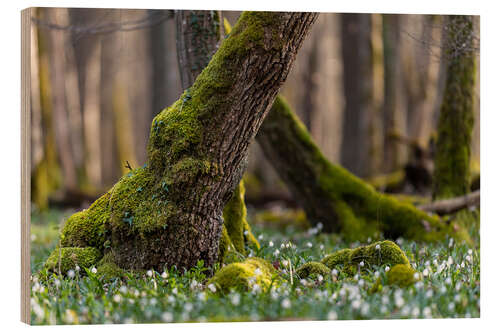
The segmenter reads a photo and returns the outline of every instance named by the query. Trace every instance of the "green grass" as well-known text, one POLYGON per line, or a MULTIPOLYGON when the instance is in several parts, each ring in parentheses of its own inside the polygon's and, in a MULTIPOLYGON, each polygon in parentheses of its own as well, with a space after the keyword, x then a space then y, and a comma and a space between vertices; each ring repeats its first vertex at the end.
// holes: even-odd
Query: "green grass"
MULTIPOLYGON (((73 278, 50 275, 44 280, 45 271, 34 274, 32 278, 31 317, 33 324, 81 324, 207 321, 242 321, 302 319, 307 320, 406 318, 479 317, 480 313, 480 252, 479 247, 469 247, 449 239, 439 244, 425 244, 399 239, 398 242, 420 275, 420 281, 405 289, 385 286, 381 292, 371 294, 370 289, 378 277, 385 279, 385 267, 376 267, 373 274, 349 279, 342 276, 327 276, 313 280, 290 279, 289 268, 285 263, 290 259, 293 269, 310 260, 319 260, 329 253, 342 248, 359 246, 363 243, 347 243, 338 237, 319 233, 317 229, 310 229, 304 232, 289 226, 285 231, 262 226, 254 226, 253 230, 262 245, 259 251, 251 251, 250 255, 259 256, 279 264, 287 283, 269 290, 239 293, 233 292, 224 296, 214 294, 206 284, 206 271, 201 265, 183 274, 173 269, 167 272, 149 271, 143 274, 129 274, 125 280, 102 281, 91 269, 85 274, 76 270, 73 278)), ((59 225, 69 213, 50 211, 42 215, 32 214, 32 256, 31 265, 34 273, 39 271, 49 253, 57 244, 59 225)), ((479 245, 479 211, 462 213, 459 218, 468 225, 474 241, 479 245)))

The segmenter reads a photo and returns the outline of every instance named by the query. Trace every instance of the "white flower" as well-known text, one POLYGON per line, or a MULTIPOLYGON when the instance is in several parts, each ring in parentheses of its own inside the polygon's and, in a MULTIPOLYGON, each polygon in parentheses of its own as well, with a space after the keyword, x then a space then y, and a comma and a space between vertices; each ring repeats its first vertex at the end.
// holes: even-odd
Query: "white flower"
POLYGON ((364 280, 362 279, 360 279, 358 283, 359 286, 362 287, 364 286, 364 280))
POLYGON ((91 271, 94 275, 95 274, 97 273, 97 269, 94 267, 92 267, 91 271))
POLYGON ((321 282, 323 281, 323 277, 320 273, 320 275, 318 275, 318 281, 321 282))
POLYGON ((264 237, 261 233, 258 237, 258 240, 261 241, 264 237))
POLYGON ((249 230, 246 230, 242 233, 246 236, 247 236, 249 232, 247 231, 249 230))
POLYGON ((430 318, 431 316, 431 311, 430 307, 425 307, 423 310, 423 314, 425 318, 430 318))
POLYGON ((75 271, 79 272, 80 270, 80 268, 77 264, 75 267, 75 271))
POLYGON ((457 282, 455 287, 456 291, 459 291, 460 290, 462 286, 461 287, 461 282, 459 282, 461 281, 457 282))
POLYGON ((279 294, 274 290, 272 290, 270 294, 271 294, 271 298, 274 300, 277 300, 279 296, 279 294))
POLYGON ((291 301, 287 298, 286 298, 282 300, 281 305, 283 308, 287 309, 291 307, 291 301))
POLYGON ((200 292, 198 295, 198 300, 202 301, 203 302, 207 300, 207 294, 204 292, 200 292))
POLYGON ((240 304, 240 294, 236 293, 237 294, 232 294, 230 297, 231 303, 235 306, 236 306, 240 304))
POLYGON ((381 249, 380 244, 376 244, 375 248, 376 250, 380 250, 381 249))
POLYGON ((407 306, 404 306, 401 310, 401 314, 404 316, 408 316, 410 312, 410 310, 409 306, 405 305, 407 306))
POLYGON ((467 261, 471 263, 472 263, 472 257, 469 255, 467 255, 466 258, 467 261))
POLYGON ((352 308, 356 309, 356 310, 360 308, 361 304, 361 301, 357 299, 353 301, 352 304, 352 308))
POLYGON ((254 272, 255 277, 256 276, 260 276, 262 273, 261 269, 260 268, 256 268, 254 272))
POLYGON ((454 311, 455 307, 455 305, 453 302, 449 303, 448 308, 448 310, 451 311, 449 312, 454 311))
POLYGON ((378 278, 380 276, 380 272, 378 271, 377 270, 374 274, 375 278, 378 278))
POLYGON ((419 273, 417 272, 415 273, 414 273, 413 277, 415 280, 419 279, 419 273))
POLYGON ((190 289, 193 290, 198 286, 198 282, 195 280, 193 280, 190 285, 190 289))
POLYGON ((121 300, 121 296, 119 294, 115 294, 113 297, 113 301, 117 303, 119 303, 121 300))
POLYGON ((127 293, 127 287, 125 286, 121 286, 119 289, 119 291, 123 294, 127 293))
POLYGON ((273 254, 276 258, 280 253, 280 250, 278 249, 276 249, 273 254))
POLYGON ((445 281, 446 284, 450 285, 452 283, 452 279, 449 277, 447 277, 445 281))
POLYGON ((252 292, 255 293, 260 293, 261 289, 260 285, 256 284, 254 284, 252 288, 252 292))
POLYGON ((59 279, 55 279, 54 281, 54 285, 57 287, 59 287, 61 285, 61 281, 59 279))
POLYGON ((338 317, 337 312, 333 311, 330 311, 327 316, 327 319, 330 320, 337 320, 338 317))
POLYGON ((311 242, 307 242, 306 246, 310 248, 312 248, 313 244, 311 242))
POLYGON ((185 303, 184 308, 185 311, 187 312, 191 312, 193 308, 193 304, 188 302, 189 303, 185 303))
POLYGON ((458 303, 459 303, 461 298, 459 294, 456 294, 454 297, 454 301, 458 303))
POLYGON ((178 291, 177 287, 175 287, 172 291, 173 294, 176 295, 177 295, 178 291))
POLYGON ((162 315, 162 320, 165 322, 171 322, 173 319, 173 314, 170 312, 164 312, 162 315))
POLYGON ((210 291, 214 293, 216 292, 216 288, 214 284, 210 284, 207 286, 210 291))
POLYGON ((426 293, 425 295, 427 298, 431 298, 433 296, 433 292, 430 288, 426 293))
POLYGON ((303 286, 306 286, 307 282, 305 279, 301 279, 300 282, 303 286))
POLYGON ((320 250, 323 250, 324 249, 324 245, 322 244, 320 244, 320 250))
POLYGON ((161 275, 162 278, 164 279, 168 278, 168 274, 165 270, 161 275))
POLYGON ((147 272, 147 276, 150 277, 154 276, 153 275, 153 274, 152 270, 148 270, 147 272))
POLYGON ((285 248, 285 244, 283 243, 280 245, 281 249, 284 249, 285 248))
POLYGON ((364 261, 361 261, 359 264, 360 267, 364 267, 365 263, 364 265, 364 261))
POLYGON ((395 303, 397 307, 400 307, 404 305, 404 299, 401 297, 396 297, 395 299, 395 303))
POLYGON ((389 266, 387 266, 384 268, 385 272, 388 272, 390 270, 389 266))
POLYGON ((420 313, 420 309, 418 307, 414 307, 412 311, 412 316, 414 317, 418 317, 420 313))
POLYGON ((274 245, 273 241, 269 241, 269 245, 268 243, 269 247, 273 247, 274 245))
POLYGON ((74 278, 75 276, 75 271, 70 269, 67 273, 67 276, 70 278, 74 278))
POLYGON ((289 263, 288 260, 282 260, 281 264, 283 265, 281 266, 287 267, 289 263))
POLYGON ((339 271, 337 269, 333 269, 331 272, 332 275, 336 277, 338 275, 339 271))
POLYGON ((469 249, 468 252, 469 255, 472 255, 473 252, 472 249, 469 249))
POLYGON ((423 271, 423 276, 426 277, 429 275, 429 271, 426 267, 423 271))

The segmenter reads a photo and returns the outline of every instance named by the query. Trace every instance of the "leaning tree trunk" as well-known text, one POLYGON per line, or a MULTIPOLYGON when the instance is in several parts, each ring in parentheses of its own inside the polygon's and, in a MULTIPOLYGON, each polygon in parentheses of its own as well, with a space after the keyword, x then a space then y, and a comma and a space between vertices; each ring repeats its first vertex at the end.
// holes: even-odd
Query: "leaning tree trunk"
MULTIPOLYGON (((215 52, 222 37, 222 16, 220 11, 187 11, 181 10, 174 13, 177 26, 176 32, 177 50, 179 70, 182 81, 182 89, 189 89, 215 52)), ((228 251, 236 251, 246 255, 246 246, 257 247, 261 246, 253 235, 246 218, 246 207, 244 199, 245 188, 242 179, 224 209, 223 214, 222 239, 219 245, 219 261, 223 262, 228 251)), ((231 30, 229 23, 227 23, 225 32, 229 34, 231 30)))
POLYGON ((438 136, 436 146, 434 179, 433 180, 433 198, 448 198, 462 195, 468 192, 470 179, 470 160, 472 133, 474 121, 474 100, 475 66, 473 16, 451 16, 446 25, 447 36, 445 42, 445 52, 448 62, 445 89, 442 102, 438 126, 438 136))
POLYGON ((93 247, 123 268, 143 269, 148 268, 161 269, 175 265, 178 269, 194 267, 200 259, 209 267, 216 262, 222 226, 222 211, 242 176, 243 164, 249 145, 260 126, 288 73, 299 47, 317 16, 313 13, 245 12, 205 69, 200 74, 193 85, 183 93, 178 101, 155 117, 152 125, 148 147, 148 161, 146 165, 127 174, 87 210, 74 214, 63 227, 61 245, 65 247, 93 247))
POLYGON ((458 225, 441 223, 438 218, 430 216, 411 205, 400 202, 393 197, 376 192, 373 188, 343 168, 332 164, 326 159, 310 137, 305 127, 290 109, 281 97, 278 96, 258 133, 257 139, 263 150, 293 194, 296 199, 305 210, 310 222, 316 225, 321 222, 325 231, 342 233, 349 240, 368 238, 380 232, 386 237, 393 238, 402 237, 428 241, 441 239, 447 234, 451 234, 458 239, 468 240, 468 236, 458 225))

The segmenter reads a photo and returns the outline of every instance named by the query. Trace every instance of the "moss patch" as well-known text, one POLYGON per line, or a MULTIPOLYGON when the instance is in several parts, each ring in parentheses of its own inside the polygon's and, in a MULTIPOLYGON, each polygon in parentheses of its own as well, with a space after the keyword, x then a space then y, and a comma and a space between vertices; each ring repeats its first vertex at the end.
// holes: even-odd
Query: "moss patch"
POLYGON ((333 253, 323 258, 321 262, 330 269, 334 269, 335 268, 344 271, 347 275, 352 275, 359 271, 360 272, 369 272, 373 267, 388 266, 394 266, 400 264, 409 265, 409 261, 404 252, 400 249, 398 245, 391 241, 385 241, 377 242, 366 246, 362 246, 354 249, 343 249, 333 253))
POLYGON ((261 290, 265 290, 271 286, 273 279, 279 280, 278 273, 270 263, 263 259, 259 258, 250 258, 242 262, 229 264, 218 271, 207 283, 207 285, 214 284, 219 292, 226 293, 233 289, 240 291, 247 291, 252 289, 254 285, 258 285, 261 290))
POLYGON ((97 264, 97 263, 102 256, 101 252, 97 249, 93 247, 86 247, 82 248, 78 247, 65 247, 61 248, 57 248, 51 253, 44 266, 49 270, 55 272, 59 272, 59 266, 62 274, 66 274, 70 269, 74 270, 77 265, 81 268, 89 268, 97 264))
POLYGON ((299 278, 303 279, 304 278, 310 278, 315 279, 320 275, 321 275, 325 278, 329 277, 330 275, 330 271, 331 271, 325 264, 318 262, 308 262, 299 267, 296 272, 299 278))

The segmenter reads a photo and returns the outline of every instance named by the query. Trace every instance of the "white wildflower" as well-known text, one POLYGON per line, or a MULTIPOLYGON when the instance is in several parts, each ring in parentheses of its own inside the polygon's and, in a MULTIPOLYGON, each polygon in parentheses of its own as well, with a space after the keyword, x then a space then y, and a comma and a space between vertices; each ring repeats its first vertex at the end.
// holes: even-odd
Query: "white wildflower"
POLYGON ((321 282, 322 282, 324 278, 323 277, 320 273, 318 276, 318 281, 321 282))
POLYGON ((92 266, 91 272, 94 274, 98 273, 97 272, 97 268, 93 267, 92 266))
POLYGON ((361 301, 357 299, 353 301, 352 304, 352 308, 357 310, 358 309, 361 307, 361 301))
POLYGON ((425 318, 430 318, 431 316, 431 308, 429 307, 425 307, 423 310, 423 314, 425 318))
POLYGON ((446 284, 449 285, 453 282, 452 281, 451 277, 447 277, 445 281, 446 284))
POLYGON ((449 312, 454 311, 455 307, 455 303, 452 302, 448 304, 448 310, 451 311, 449 312))
POLYGON ((164 312, 162 315, 162 320, 165 322, 171 322, 173 319, 173 314, 170 312, 164 312))
POLYGON ((74 278, 75 276, 75 271, 71 269, 67 272, 68 277, 70 278, 74 278))
POLYGON ((232 294, 230 297, 231 302, 234 306, 238 306, 240 303, 240 299, 241 297, 239 293, 234 293, 236 294, 232 294))
POLYGON ((331 272, 332 276, 336 276, 335 277, 338 275, 339 271, 337 269, 333 269, 331 272))
POLYGON ((187 302, 186 304, 185 302, 184 309, 186 312, 190 312, 192 311, 194 306, 193 305, 192 303, 187 302))
POLYGON ((330 311, 327 316, 327 319, 330 320, 337 320, 338 317, 337 312, 333 311, 330 311))
POLYGON ((412 310, 412 317, 418 317, 420 314, 420 309, 418 307, 414 307, 412 310))
POLYGON ((282 300, 281 305, 283 308, 287 309, 291 307, 291 301, 287 298, 286 298, 282 300))
POLYGON ((261 269, 260 268, 256 268, 254 272, 255 277, 256 276, 260 276, 262 273, 261 269))
POLYGON ((431 298, 433 296, 433 292, 432 289, 430 289, 426 292, 425 296, 428 298, 431 298))
POLYGON ((365 263, 364 265, 364 261, 361 261, 359 264, 360 267, 364 267, 365 263))
POLYGON ((115 294, 113 297, 113 301, 117 303, 119 303, 121 300, 121 296, 119 294, 115 294))
POLYGON ((216 292, 216 288, 214 284, 210 284, 207 286, 210 291, 214 293, 216 292))
POLYGON ((161 275, 162 278, 164 279, 168 278, 168 274, 165 270, 161 275))
POLYGON ((274 245, 273 241, 269 241, 269 244, 268 242, 269 247, 273 247, 274 245))
POLYGON ((312 248, 313 244, 311 242, 307 242, 306 245, 307 247, 312 248))
POLYGON ((154 276, 153 275, 153 274, 152 270, 148 270, 147 272, 147 276, 150 277, 154 276))
POLYGON ((119 289, 119 291, 123 294, 127 293, 127 287, 123 285, 123 287, 122 285, 119 289))
POLYGON ((384 272, 388 272, 390 270, 389 266, 385 266, 384 270, 386 271, 384 272))
POLYGON ((280 253, 280 250, 278 249, 276 249, 273 254, 276 258, 280 253))
POLYGON ((77 264, 75 267, 75 271, 78 272, 80 271, 80 268, 77 264))
POLYGON ((380 244, 376 244, 375 248, 376 250, 380 250, 381 249, 380 244))

